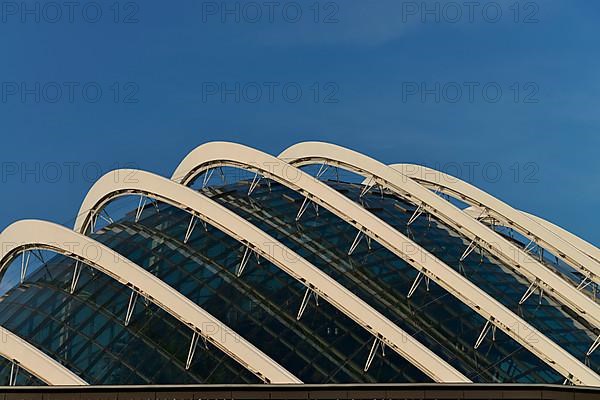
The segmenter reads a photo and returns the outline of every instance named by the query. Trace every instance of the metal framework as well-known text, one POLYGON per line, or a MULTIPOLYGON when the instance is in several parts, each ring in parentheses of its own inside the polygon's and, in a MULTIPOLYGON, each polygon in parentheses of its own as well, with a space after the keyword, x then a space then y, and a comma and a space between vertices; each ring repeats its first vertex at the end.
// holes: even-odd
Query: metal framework
MULTIPOLYGON (((39 249, 50 250, 75 259, 109 276, 132 289, 132 297, 140 295, 152 302, 188 326, 195 334, 199 334, 229 356, 267 383, 301 383, 301 381, 221 322, 164 282, 101 243, 74 231, 50 222, 35 220, 23 220, 14 223, 5 229, 0 236, 0 273, 19 254, 24 251, 39 249)), ((47 364, 40 364, 39 376, 43 379, 57 373, 47 364)), ((15 342, 16 346, 21 346, 21 342, 15 342)), ((34 361, 28 360, 27 365, 34 361)))
POLYGON ((538 281, 545 292, 554 295, 562 303, 578 313, 595 327, 600 328, 600 306, 567 281, 526 252, 483 224, 467 215, 455 206, 400 172, 380 162, 360 153, 333 144, 318 142, 306 142, 294 145, 282 152, 279 157, 294 166, 298 166, 320 163, 325 163, 351 170, 368 178, 368 180, 418 205, 416 216, 423 212, 436 216, 472 242, 470 247, 476 245, 482 247, 510 267, 522 274, 531 282, 538 281))
POLYGON ((590 280, 600 283, 600 267, 599 256, 600 250, 594 247, 596 257, 585 250, 591 244, 581 246, 582 239, 574 240, 569 235, 565 235, 565 231, 545 221, 541 223, 540 218, 536 218, 519 211, 495 197, 472 185, 460 179, 439 171, 422 166, 411 164, 393 164, 389 166, 396 170, 427 187, 449 195, 481 210, 480 218, 490 217, 503 225, 514 229, 535 243, 549 250, 579 271, 590 280))
MULTIPOLYGON (((229 166, 249 170, 276 181, 306 196, 307 200, 324 207, 378 242, 445 289, 541 359, 567 379, 577 384, 600 384, 600 378, 597 374, 559 346, 454 270, 389 225, 325 184, 282 160, 246 146, 224 142, 211 142, 198 147, 188 154, 175 170, 172 179, 185 185, 192 183, 200 174, 214 168, 229 166)), ((285 157, 289 150, 282 154, 282 158, 292 158, 310 163, 314 163, 306 153, 302 157, 285 157)), ((381 164, 383 172, 400 174, 381 164)), ((433 195, 429 190, 411 181, 423 191, 433 195)), ((488 228, 474 221, 479 226, 489 232, 488 228)), ((584 299, 590 300, 577 291, 584 299)), ((356 165, 351 160, 348 165, 356 165)), ((562 281, 570 289, 574 288, 562 281)), ((359 157, 358 153, 350 152, 359 157)))
POLYGON ((561 227, 550 222, 549 221, 535 215, 523 211, 519 211, 542 226, 555 234, 564 238, 572 243, 579 249, 591 257, 600 262, 600 249, 592 244, 586 241, 561 227))
MULTIPOLYGON (((95 216, 111 201, 121 196, 141 194, 185 210, 191 214, 191 219, 200 219, 226 233, 248 247, 236 273, 240 276, 251 251, 266 259, 302 283, 307 287, 307 300, 311 293, 327 301, 388 346, 437 382, 470 382, 467 378, 422 344, 323 272, 282 244, 244 219, 207 197, 191 189, 152 173, 134 170, 119 170, 110 172, 99 179, 86 195, 75 223, 75 230, 82 233, 89 231, 95 216), (126 178, 135 175, 135 179, 126 178)), ((302 316, 306 304, 302 304, 298 317, 302 316)))
POLYGON ((0 356, 12 362, 10 384, 13 385, 16 381, 18 369, 22 368, 49 385, 87 385, 89 384, 68 369, 29 343, 5 328, 0 327, 1 332, 0 345, 0 356))

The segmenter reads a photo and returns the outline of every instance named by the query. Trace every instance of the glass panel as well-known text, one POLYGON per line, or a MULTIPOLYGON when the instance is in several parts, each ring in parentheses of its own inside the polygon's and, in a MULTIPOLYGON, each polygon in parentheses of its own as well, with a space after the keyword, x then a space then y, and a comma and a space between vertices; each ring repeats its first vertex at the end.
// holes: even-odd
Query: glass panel
POLYGON ((62 256, 56 256, 42 268, 30 275, 23 284, 8 291, 0 302, 0 324, 28 341, 92 384, 169 384, 206 383, 259 383, 258 379, 237 363, 217 349, 211 346, 197 350, 191 368, 185 371, 188 348, 191 338, 191 330, 153 304, 145 304, 143 299, 138 300, 129 326, 124 326, 124 318, 131 291, 111 278, 88 267, 83 268, 76 292, 72 295, 67 291, 70 286, 74 263, 62 256))
MULTIPOLYGON (((357 234, 356 229, 321 207, 309 207, 299 222, 294 221, 303 199, 301 195, 272 181, 270 187, 264 182, 248 198, 246 181, 224 187, 203 189, 204 193, 259 227, 295 251, 334 278, 430 348, 475 382, 537 382, 562 383, 562 378, 538 358, 498 330, 493 341, 491 333, 477 351, 474 345, 485 323, 482 318, 437 285, 422 283, 411 298, 407 300, 407 294, 417 275, 416 270, 374 241, 363 239, 352 255, 348 257, 348 251, 357 234)), ((377 193, 368 193, 364 200, 373 212, 378 208, 385 210, 384 206, 400 214, 402 210, 394 205, 394 201, 377 193)), ((358 198, 361 190, 360 185, 333 183, 337 189, 354 198, 358 198)), ((423 237, 424 226, 415 225, 412 230, 423 237)), ((446 244, 441 242, 440 253, 445 251, 446 244)), ((406 231, 406 221, 403 226, 397 228, 406 231)))

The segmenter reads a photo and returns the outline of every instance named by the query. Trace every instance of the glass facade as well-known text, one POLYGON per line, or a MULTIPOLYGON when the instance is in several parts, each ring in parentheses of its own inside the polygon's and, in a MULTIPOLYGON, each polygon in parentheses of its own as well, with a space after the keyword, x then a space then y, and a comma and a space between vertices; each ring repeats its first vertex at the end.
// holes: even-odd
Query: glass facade
MULTIPOLYGON (((311 298, 300 320, 296 318, 307 288, 268 261, 252 256, 240 277, 235 274, 246 247, 216 228, 198 223, 184 244, 191 214, 171 206, 160 203, 146 206, 137 220, 135 209, 90 236, 118 252, 167 283, 235 331, 305 383, 352 383, 431 382, 428 377, 391 350, 377 354, 368 371, 364 369, 374 336, 328 303, 311 298)), ((475 382, 562 383, 564 378, 500 330, 488 335, 477 350, 473 347, 487 321, 438 285, 422 281, 410 299, 407 295, 418 271, 374 241, 363 238, 351 255, 347 253, 358 231, 325 209, 310 206, 299 221, 295 220, 304 197, 283 185, 263 180, 248 197, 248 181, 198 190, 285 244, 373 307, 475 382)), ((124 324, 131 289, 88 267, 83 268, 74 294, 69 291, 76 262, 59 254, 28 274, 24 282, 8 289, 0 298, 0 325, 21 336, 91 384, 111 384, 259 383, 259 379, 218 349, 200 340, 190 369, 185 368, 192 332, 188 327, 153 304, 138 299, 129 325, 124 324)), ((599 373, 599 356, 584 356, 597 332, 547 295, 534 294, 522 305, 517 304, 530 283, 487 253, 474 250, 463 262, 458 262, 469 243, 445 223, 423 214, 407 227, 416 207, 390 193, 373 190, 360 197, 362 185, 328 180, 327 183, 415 241, 599 373)), ((22 370, 17 374, 18 384, 38 384, 42 383, 22 370)), ((9 380, 11 363, 4 359, 0 367, 0 380, 9 380)))

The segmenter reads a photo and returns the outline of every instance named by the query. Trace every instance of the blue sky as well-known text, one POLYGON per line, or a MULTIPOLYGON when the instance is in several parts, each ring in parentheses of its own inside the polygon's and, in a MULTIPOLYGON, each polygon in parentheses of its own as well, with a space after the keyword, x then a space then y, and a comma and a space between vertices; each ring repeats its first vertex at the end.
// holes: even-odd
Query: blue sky
POLYGON ((61 2, 1 2, 0 41, 2 46, 0 116, 3 143, 0 148, 2 204, 0 228, 22 218, 41 218, 67 224, 72 221, 87 190, 98 175, 116 167, 133 166, 169 176, 185 154, 204 141, 229 140, 248 144, 274 154, 301 140, 324 140, 357 149, 385 162, 412 162, 441 168, 460 175, 514 206, 545 217, 598 245, 600 230, 596 218, 600 202, 598 149, 600 144, 598 106, 600 60, 599 3, 594 1, 480 2, 471 11, 462 2, 340 1, 279 2, 272 7, 266 2, 144 2, 74 2, 71 10, 61 2))

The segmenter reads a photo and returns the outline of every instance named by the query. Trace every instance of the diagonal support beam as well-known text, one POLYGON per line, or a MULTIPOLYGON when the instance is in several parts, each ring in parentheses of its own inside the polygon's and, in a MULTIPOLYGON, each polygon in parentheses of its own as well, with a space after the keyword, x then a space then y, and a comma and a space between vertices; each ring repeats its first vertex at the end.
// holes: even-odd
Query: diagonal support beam
MULTIPOLYGON (((138 223, 140 218, 147 201, 147 197, 142 194, 141 196, 140 194, 140 198, 136 212, 135 218, 135 222, 138 223)), ((93 233, 93 229, 92 227, 92 231, 93 233)))
MULTIPOLYGON (((424 211, 423 204, 421 203, 414 212, 408 222, 407 221, 407 226, 410 226, 423 212, 424 211)), ((383 196, 383 191, 382 193, 382 198, 383 196)))
POLYGON ((364 371, 364 372, 368 372, 369 369, 374 359, 378 349, 381 348, 383 358, 384 356, 385 358, 385 344, 380 338, 376 337, 375 337, 365 364, 364 371))
POLYGON ((594 282, 591 278, 586 276, 580 283, 577 287, 577 289, 581 291, 585 289, 587 287, 594 282))
POLYGON ((295 219, 296 222, 299 221, 302 216, 308 207, 310 201, 307 195, 304 199, 303 203, 302 203, 297 215, 295 219))
POLYGON ((128 307, 126 314, 125 321, 125 326, 128 326, 130 322, 132 315, 134 311, 136 302, 139 295, 138 294, 135 290, 133 290, 130 296, 128 307))
POLYGON ((81 261, 77 260, 74 267, 72 280, 71 283, 70 290, 70 294, 72 294, 75 292, 76 288, 81 272, 82 267, 81 265, 81 261))
POLYGON ((364 186, 359 196, 359 198, 361 198, 373 188, 376 184, 376 180, 371 176, 368 181, 364 186))
POLYGON ((350 256, 356 249, 359 244, 362 240, 365 235, 362 229, 358 231, 358 232, 354 239, 354 240, 347 254, 350 256))
POLYGON ((189 370, 190 367, 196 350, 199 337, 199 334, 195 331, 194 330, 192 337, 187 357, 186 365, 185 370, 189 370))
POLYGON ((533 249, 537 246, 537 244, 533 238, 532 238, 524 248, 523 251, 528 254, 530 254, 533 249))
POLYGON ((539 297, 539 303, 540 305, 543 297, 543 288, 538 280, 532 282, 522 297, 519 301, 519 305, 522 305, 539 287, 540 294, 539 297))
MULTIPOLYGON (((236 276, 239 277, 241 276, 248 262, 251 257, 250 256, 253 251, 248 244, 245 248, 245 250, 241 260, 240 263, 236 269, 236 276)), ((258 256, 257 258, 257 263, 258 261, 258 256)))
POLYGON ((314 296, 316 306, 319 306, 318 294, 312 289, 311 288, 307 288, 305 293, 296 318, 298 320, 300 320, 307 306, 311 296, 314 296))
POLYGON ((95 233, 95 230, 98 216, 96 212, 94 211, 93 211, 90 218, 90 231, 91 233, 95 233))
POLYGON ((329 166, 327 162, 321 164, 320 168, 316 175, 316 179, 320 179, 323 174, 329 169, 329 166))
POLYGON ((426 290, 429 291, 429 285, 430 279, 427 275, 422 272, 424 271, 420 271, 413 282, 413 283, 407 295, 407 298, 410 299, 415 292, 418 287, 423 279, 425 280, 426 284, 426 290))
POLYGON ((258 185, 260 181, 261 181, 263 177, 261 175, 260 177, 257 171, 254 176, 249 188, 248 193, 248 195, 249 197, 258 185))
POLYGON ((30 251, 26 251, 22 253, 21 258, 21 264, 20 281, 21 285, 23 283, 26 277, 28 267, 30 259, 31 252, 30 251))
POLYGON ((9 386, 16 386, 16 384, 20 367, 18 362, 12 359, 11 364, 11 369, 9 379, 9 386))
POLYGON ((114 222, 114 221, 110 216, 106 210, 107 209, 104 209, 97 215, 101 218, 106 222, 109 224, 115 223, 114 222))
POLYGON ((600 336, 598 336, 594 341, 586 353, 586 356, 590 356, 600 345, 600 336))
POLYGON ((461 256, 459 260, 459 262, 461 262, 465 260, 473 251, 476 247, 476 239, 473 239, 469 244, 461 256))
POLYGON ((492 340, 495 341, 496 337, 495 332, 496 334, 496 327, 491 320, 488 320, 484 326, 474 346, 474 349, 477 350, 480 346, 490 330, 492 331, 492 340))
POLYGON ((204 174, 202 186, 203 190, 206 187, 212 176, 214 172, 214 168, 211 168, 204 174))
POLYGON ((196 225, 198 221, 198 218, 194 215, 192 213, 186 232, 183 243, 186 244, 191 236, 196 225))

